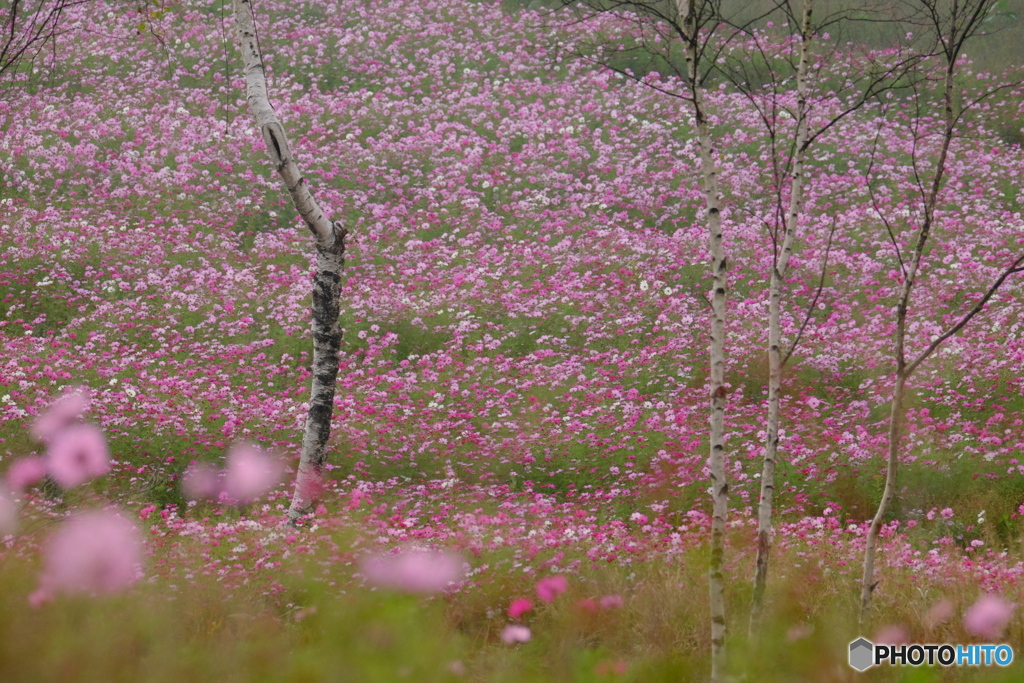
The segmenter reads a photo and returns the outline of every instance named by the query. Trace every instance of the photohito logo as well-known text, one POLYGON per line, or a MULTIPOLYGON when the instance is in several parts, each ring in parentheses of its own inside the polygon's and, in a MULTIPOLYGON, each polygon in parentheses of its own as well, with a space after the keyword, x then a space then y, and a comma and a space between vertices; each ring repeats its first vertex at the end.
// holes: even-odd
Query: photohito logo
POLYGON ((849 665, 861 673, 871 667, 883 664, 917 666, 938 664, 945 667, 952 666, 1007 666, 1012 663, 1014 656, 1013 647, 1003 644, 979 644, 963 645, 939 644, 876 645, 862 637, 849 644, 849 665))

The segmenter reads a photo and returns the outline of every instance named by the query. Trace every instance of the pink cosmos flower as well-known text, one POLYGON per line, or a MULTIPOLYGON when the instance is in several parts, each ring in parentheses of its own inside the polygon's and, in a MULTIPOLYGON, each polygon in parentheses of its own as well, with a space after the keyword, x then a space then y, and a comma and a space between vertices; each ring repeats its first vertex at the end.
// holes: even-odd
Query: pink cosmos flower
POLYGON ((952 508, 944 508, 940 513, 943 518, 948 519, 954 516, 954 512, 952 508))
POLYGON ((53 435, 46 455, 47 469, 54 480, 63 488, 68 489, 73 488, 93 478, 105 474, 109 469, 109 455, 104 436, 100 429, 90 424, 71 424, 53 435))
POLYGON ((543 578, 536 583, 536 591, 537 595, 543 602, 551 602, 567 590, 567 579, 563 576, 557 575, 543 578))
POLYGON ((370 503, 372 503, 372 499, 369 494, 360 489, 357 488, 351 491, 349 502, 347 506, 350 509, 358 509, 361 505, 361 501, 365 499, 370 503))
POLYGON ((624 604, 623 598, 618 595, 607 595, 600 598, 599 603, 602 609, 610 609, 621 608, 624 604))
POLYGON ((508 644, 525 643, 531 641, 531 632, 528 627, 519 625, 509 625, 504 628, 501 638, 504 643, 508 644))
POLYGON ((1015 606, 994 595, 984 595, 967 610, 963 619, 964 626, 971 634, 994 641, 1001 637, 1012 617, 1015 606))
POLYGON ((46 474, 46 464, 43 458, 36 456, 27 456, 14 461, 7 471, 6 480, 9 488, 14 491, 21 492, 42 480, 46 474))
POLYGON ((443 590, 451 583, 458 581, 464 577, 464 561, 458 554, 444 552, 415 550, 392 555, 370 555, 361 561, 361 569, 368 581, 378 586, 396 589, 412 593, 430 594, 443 590))
POLYGON ((58 593, 82 593, 109 594, 123 591, 132 585, 140 576, 139 566, 142 558, 142 546, 139 532, 132 523, 115 513, 104 511, 92 511, 75 516, 61 526, 48 540, 43 549, 43 567, 38 590, 30 596, 30 602, 37 606, 49 601, 58 593))
POLYGON ((60 398, 40 417, 35 422, 30 429, 32 436, 41 441, 49 441, 66 427, 74 423, 89 406, 89 396, 88 389, 84 387, 76 387, 66 393, 60 398))
POLYGON ((508 609, 508 614, 510 618, 517 619, 523 614, 529 611, 533 608, 533 604, 529 599, 523 598, 519 598, 512 602, 508 609))
POLYGON ((230 451, 227 458, 227 469, 224 485, 224 492, 232 498, 241 501, 251 500, 267 492, 279 481, 283 468, 276 458, 249 444, 238 444, 230 451))
POLYGON ((182 482, 182 489, 186 497, 192 500, 212 499, 217 497, 221 490, 221 483, 218 476, 217 468, 208 464, 199 464, 185 473, 182 482))

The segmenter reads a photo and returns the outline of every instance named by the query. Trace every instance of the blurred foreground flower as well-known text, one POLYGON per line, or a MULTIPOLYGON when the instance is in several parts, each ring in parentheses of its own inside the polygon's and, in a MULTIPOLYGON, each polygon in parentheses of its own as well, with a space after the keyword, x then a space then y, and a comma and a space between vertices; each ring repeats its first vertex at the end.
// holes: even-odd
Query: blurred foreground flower
POLYGON ((529 628, 525 626, 515 625, 508 625, 503 630, 501 638, 507 644, 525 643, 531 640, 531 632, 529 628))
POLYGON ((34 438, 43 441, 49 441, 61 431, 76 421, 89 406, 89 396, 88 389, 84 387, 76 387, 66 393, 51 406, 48 411, 35 421, 30 430, 34 438))
POLYGON ((967 610, 963 619, 964 626, 971 634, 994 641, 1000 638, 1003 634, 1012 617, 1014 609, 1013 605, 994 595, 984 595, 967 610))
POLYGON ((567 590, 568 582, 564 576, 556 575, 558 576, 550 576, 539 580, 536 585, 536 592, 539 598, 545 602, 551 602, 567 590))
POLYGON ((306 502, 319 501, 325 488, 325 485, 322 472, 314 468, 305 470, 300 467, 296 477, 296 493, 306 502))
POLYGON ((6 481, 8 486, 12 491, 20 493, 43 479, 46 474, 46 463, 43 458, 36 456, 27 456, 14 461, 8 469, 6 475, 6 481))
POLYGON ((227 471, 224 484, 224 490, 230 497, 240 501, 246 501, 259 497, 271 489, 279 480, 283 471, 283 466, 275 457, 249 444, 238 444, 230 451, 227 458, 227 471))
POLYGON ((953 603, 947 599, 943 598, 933 605, 924 616, 925 625, 931 630, 940 624, 946 622, 954 615, 955 609, 953 603))
POLYGON ((252 445, 243 443, 233 447, 227 457, 227 466, 223 473, 212 465, 204 464, 197 465, 184 476, 182 483, 182 489, 186 497, 194 500, 205 499, 215 499, 223 494, 237 502, 247 502, 262 495, 271 489, 279 480, 283 472, 283 464, 274 456, 252 445))
POLYGON ((185 473, 182 480, 182 489, 185 496, 192 500, 212 499, 217 497, 222 489, 218 474, 219 470, 211 464, 200 464, 185 473))
POLYGON ((622 597, 618 595, 607 595, 600 598, 599 603, 601 608, 606 609, 614 609, 623 607, 624 601, 622 597))
POLYGON ((139 578, 142 555, 142 545, 139 531, 131 522, 115 513, 106 511, 92 511, 75 516, 62 525, 48 540, 43 549, 43 567, 37 591, 28 598, 35 607, 53 599, 59 593, 111 594, 127 589, 139 578))
POLYGON ((51 477, 64 489, 73 488, 91 479, 105 474, 109 469, 109 455, 104 435, 99 428, 89 424, 73 424, 62 429, 53 435, 46 457, 47 468, 51 477))
POLYGON ((523 614, 531 610, 533 606, 532 602, 528 599, 524 598, 520 598, 513 601, 508 609, 508 614, 510 618, 517 619, 523 614))
POLYGON ((464 577, 464 562, 461 556, 453 553, 415 550, 393 555, 370 555, 361 561, 361 570, 369 582, 375 585, 415 593, 433 593, 443 590, 451 583, 458 581, 464 577))

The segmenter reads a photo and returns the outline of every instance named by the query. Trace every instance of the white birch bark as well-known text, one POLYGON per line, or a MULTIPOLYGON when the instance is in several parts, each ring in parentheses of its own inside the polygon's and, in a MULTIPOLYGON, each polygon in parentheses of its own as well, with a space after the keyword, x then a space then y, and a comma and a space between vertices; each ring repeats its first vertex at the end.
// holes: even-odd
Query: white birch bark
POLYGON ((288 515, 293 523, 315 504, 320 473, 326 458, 326 445, 330 434, 341 334, 339 323, 341 273, 344 265, 346 231, 339 223, 329 220, 312 195, 293 158, 285 132, 269 101, 265 73, 257 40, 250 0, 234 0, 233 6, 246 83, 247 101, 265 142, 268 154, 291 197, 296 209, 312 233, 317 253, 317 265, 312 294, 312 332, 314 349, 310 400, 294 492, 288 515))
POLYGON ((750 637, 755 637, 759 631, 763 613, 764 596, 769 566, 772 529, 773 497, 775 489, 774 478, 778 448, 780 421, 782 372, 781 337, 781 306, 782 288, 786 275, 803 208, 804 188, 804 164, 808 142, 808 92, 807 75, 812 34, 812 17, 814 0, 805 0, 801 24, 801 45, 796 77, 798 103, 797 110, 797 125, 790 188, 790 196, 782 230, 781 246, 772 269, 769 286, 769 343, 768 354, 769 366, 767 431, 762 471, 758 519, 757 551, 749 630, 750 637))
POLYGON ((725 677, 727 629, 723 572, 726 524, 728 515, 728 486, 725 471, 724 420, 727 392, 725 386, 725 361, 727 269, 723 240, 718 169, 700 76, 701 42, 697 24, 695 0, 676 0, 676 6, 685 40, 686 58, 690 91, 700 151, 703 190, 707 212, 707 222, 713 281, 710 353, 710 451, 711 492, 713 501, 709 575, 712 648, 711 683, 719 683, 725 677))

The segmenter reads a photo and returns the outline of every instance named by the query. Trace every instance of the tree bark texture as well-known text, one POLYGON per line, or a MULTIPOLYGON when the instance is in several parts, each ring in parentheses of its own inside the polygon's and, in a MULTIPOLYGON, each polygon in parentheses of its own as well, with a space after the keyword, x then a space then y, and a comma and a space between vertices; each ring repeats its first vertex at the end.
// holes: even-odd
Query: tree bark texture
POLYGON ((346 229, 326 216, 311 193, 295 162, 283 127, 269 101, 265 71, 259 48, 250 0, 234 0, 233 6, 246 83, 247 101, 266 144, 268 154, 292 199, 295 207, 313 236, 317 257, 312 296, 313 373, 310 398, 294 492, 288 515, 293 522, 310 510, 317 501, 320 475, 327 455, 326 449, 331 430, 338 363, 338 355, 342 334, 339 323, 341 275, 344 265, 346 229))
POLYGON ((717 163, 700 75, 701 39, 697 26, 695 0, 675 0, 685 43, 689 86, 699 144, 703 187, 707 212, 707 223, 713 280, 710 353, 710 454, 709 461, 713 507, 711 534, 709 577, 712 648, 711 683, 718 683, 725 678, 727 628, 723 573, 726 525, 728 516, 728 487, 725 470, 724 417, 727 399, 725 383, 725 361, 727 274, 727 263, 724 248, 720 201, 720 190, 717 163))
POLYGON ((812 31, 813 0, 805 0, 801 25, 801 45, 796 77, 798 103, 796 135, 793 162, 790 178, 790 195, 782 231, 782 239, 771 274, 769 286, 768 411, 758 516, 757 551, 749 628, 750 637, 755 637, 760 630, 770 558, 775 468, 777 459, 780 423, 782 374, 783 362, 781 352, 781 303, 782 291, 803 207, 804 187, 804 163, 808 142, 808 122, 807 77, 812 31))

